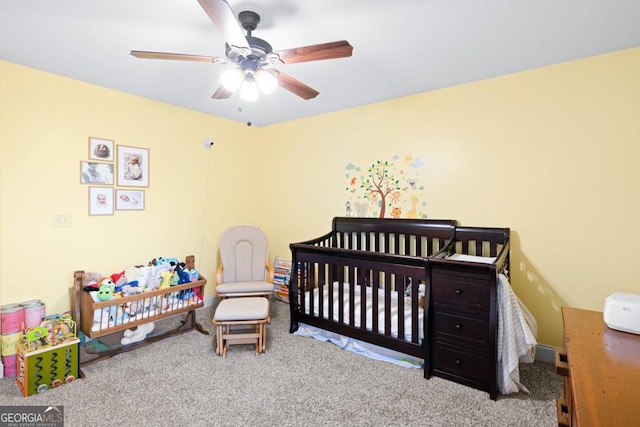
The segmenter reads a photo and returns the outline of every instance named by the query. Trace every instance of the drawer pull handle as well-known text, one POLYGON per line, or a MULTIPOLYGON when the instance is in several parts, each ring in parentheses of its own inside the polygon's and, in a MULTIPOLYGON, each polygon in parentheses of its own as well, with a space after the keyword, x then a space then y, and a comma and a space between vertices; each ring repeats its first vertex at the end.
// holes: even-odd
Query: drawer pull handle
POLYGON ((459 330, 463 328, 463 325, 461 323, 457 323, 455 326, 455 328, 459 330))
POLYGON ((456 295, 462 295, 463 292, 462 289, 456 289, 456 292, 455 290, 456 295))
POLYGON ((462 361, 463 363, 462 359, 457 359, 456 362, 457 365, 462 365, 462 361))

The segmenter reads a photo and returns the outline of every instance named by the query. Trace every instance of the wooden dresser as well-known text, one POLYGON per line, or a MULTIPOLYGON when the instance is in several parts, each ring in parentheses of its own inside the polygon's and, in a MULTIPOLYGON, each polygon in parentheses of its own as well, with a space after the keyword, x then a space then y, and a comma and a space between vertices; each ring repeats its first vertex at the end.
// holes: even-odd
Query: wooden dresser
POLYGON ((496 400, 498 394, 496 370, 497 366, 496 341, 496 271, 488 269, 481 271, 468 267, 463 264, 454 266, 433 263, 431 269, 432 303, 431 315, 432 363, 432 374, 489 392, 491 399, 496 400))
POLYGON ((640 335, 632 334, 609 329, 604 322, 602 312, 563 307, 562 312, 564 323, 564 351, 559 351, 556 360, 556 368, 558 373, 565 376, 564 396, 558 399, 558 424, 562 426, 627 426, 640 425, 640 341, 640 335))

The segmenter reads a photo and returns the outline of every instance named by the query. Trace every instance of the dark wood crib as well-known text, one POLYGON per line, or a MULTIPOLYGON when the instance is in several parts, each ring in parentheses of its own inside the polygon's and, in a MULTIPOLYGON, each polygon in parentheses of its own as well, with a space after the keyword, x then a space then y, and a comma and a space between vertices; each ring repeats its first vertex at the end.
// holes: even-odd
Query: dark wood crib
POLYGON ((298 329, 299 322, 423 359, 425 379, 433 374, 489 392, 491 399, 497 399, 496 363, 496 329, 497 319, 496 298, 497 274, 507 269, 509 258, 509 229, 457 227, 455 220, 353 218, 335 217, 330 232, 315 239, 289 245, 292 252, 292 272, 289 292, 292 334, 298 329))

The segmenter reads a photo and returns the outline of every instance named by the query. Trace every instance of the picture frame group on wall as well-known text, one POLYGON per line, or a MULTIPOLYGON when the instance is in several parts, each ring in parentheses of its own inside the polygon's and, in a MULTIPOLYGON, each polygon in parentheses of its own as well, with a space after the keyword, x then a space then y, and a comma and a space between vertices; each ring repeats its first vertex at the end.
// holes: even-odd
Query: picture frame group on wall
POLYGON ((114 140, 89 136, 88 141, 88 160, 80 160, 80 184, 89 184, 88 191, 88 212, 90 216, 113 215, 115 211, 141 211, 145 209, 145 191, 141 189, 149 187, 149 149, 122 145, 116 145, 114 140))

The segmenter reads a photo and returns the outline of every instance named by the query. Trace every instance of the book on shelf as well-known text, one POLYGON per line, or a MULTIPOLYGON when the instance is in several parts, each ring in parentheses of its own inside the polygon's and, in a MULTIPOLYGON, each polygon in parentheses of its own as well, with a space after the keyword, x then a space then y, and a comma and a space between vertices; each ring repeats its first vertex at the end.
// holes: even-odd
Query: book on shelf
POLYGON ((291 260, 282 258, 277 256, 274 261, 274 295, 276 298, 286 302, 288 302, 288 296, 289 292, 288 287, 291 271, 291 260))

